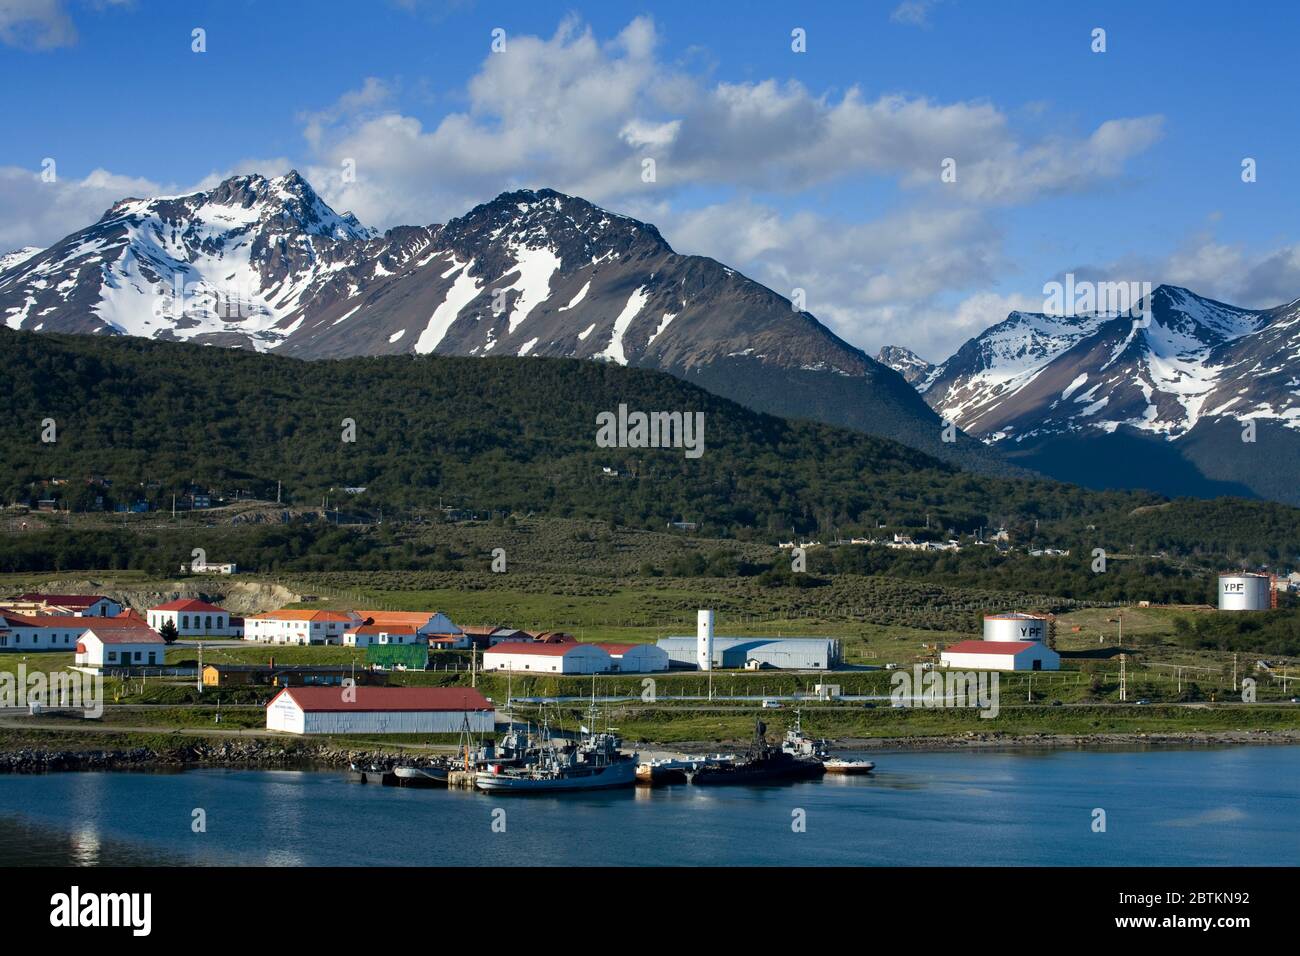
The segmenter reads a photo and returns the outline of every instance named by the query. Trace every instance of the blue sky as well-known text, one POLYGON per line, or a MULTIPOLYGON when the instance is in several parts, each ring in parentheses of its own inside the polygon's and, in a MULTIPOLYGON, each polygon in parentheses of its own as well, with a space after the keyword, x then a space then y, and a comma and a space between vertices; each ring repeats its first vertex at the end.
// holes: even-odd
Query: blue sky
POLYGON ((0 77, 7 134, 0 143, 0 246, 44 245, 88 223, 121 196, 191 191, 235 172, 301 170, 331 203, 375 226, 441 221, 512 187, 550 185, 656 223, 678 251, 716 256, 785 294, 805 288, 809 309, 855 345, 905 344, 936 361, 1012 308, 1042 308, 1042 284, 1064 274, 1180 284, 1242 305, 1274 305, 1300 295, 1294 48, 1300 21, 1295 4, 982 2, 955 0, 807 4, 622 3, 212 2, 0 0, 0 77), (939 182, 944 158, 956 159, 957 183, 939 182), (1244 157, 1258 161, 1258 182, 1241 182, 1244 157), (807 53, 791 51, 791 30, 806 29, 807 53), (207 52, 191 52, 191 30, 206 30, 207 52), (38 179, 46 157, 57 161, 57 182, 38 179), (647 156, 657 162, 654 184, 638 176, 647 156), (1106 52, 1090 50, 1096 27, 1106 29, 1106 52), (489 50, 494 28, 505 29, 505 51, 489 50), (356 165, 355 182, 340 174, 348 159, 356 165))

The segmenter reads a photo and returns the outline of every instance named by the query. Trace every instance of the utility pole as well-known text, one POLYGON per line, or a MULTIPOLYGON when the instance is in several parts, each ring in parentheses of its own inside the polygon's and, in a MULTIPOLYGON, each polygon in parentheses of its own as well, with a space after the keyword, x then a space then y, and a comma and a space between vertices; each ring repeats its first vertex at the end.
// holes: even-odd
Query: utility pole
POLYGON ((281 496, 282 484, 280 480, 277 480, 277 494, 276 501, 277 505, 281 503, 281 496))
POLYGON ((1126 654, 1120 654, 1120 701, 1125 703, 1127 699, 1126 688, 1126 654))
POLYGON ((202 656, 203 644, 199 640, 198 645, 199 654, 198 659, 197 684, 197 689, 200 696, 203 692, 203 671, 202 656))
POLYGON ((1233 689, 1235 693, 1238 690, 1237 673, 1237 653, 1234 652, 1233 659, 1233 689))

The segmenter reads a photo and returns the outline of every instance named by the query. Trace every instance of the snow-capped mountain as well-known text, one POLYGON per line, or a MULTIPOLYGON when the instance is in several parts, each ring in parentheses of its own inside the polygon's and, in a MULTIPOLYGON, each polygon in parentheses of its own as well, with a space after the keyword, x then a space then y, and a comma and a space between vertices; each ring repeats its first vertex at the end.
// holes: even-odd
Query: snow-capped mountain
POLYGON ((332 210, 295 171, 283 177, 237 176, 204 193, 159 199, 126 199, 112 206, 98 222, 0 271, 0 319, 11 328, 51 332, 121 334, 268 350, 305 359, 402 353, 586 358, 664 370, 759 410, 841 424, 897 440, 978 469, 1007 472, 998 455, 968 438, 945 444, 939 418, 901 377, 828 331, 810 313, 794 311, 789 300, 710 258, 676 254, 654 227, 549 189, 508 192, 442 225, 394 228, 381 235, 332 210))
POLYGON ((267 348, 282 344, 291 332, 282 320, 312 297, 324 279, 351 259, 373 234, 349 215, 340 216, 330 209, 297 173, 273 179, 256 176, 234 177, 208 192, 178 197, 123 200, 113 205, 95 224, 0 270, 0 317, 9 328, 87 333, 101 332, 267 348))
POLYGON ((24 247, 5 254, 0 254, 0 273, 27 260, 42 251, 39 247, 24 247))
POLYGON ((1136 317, 1109 315, 1061 317, 1016 312, 967 343, 918 386, 931 407, 966 431, 1008 451, 1013 458, 1052 475, 1082 481, 1081 468, 1099 484, 1143 484, 1163 490, 1195 492, 1203 481, 1209 490, 1245 490, 1289 501, 1300 501, 1294 478, 1278 472, 1300 453, 1300 300, 1272 309, 1248 310, 1207 299, 1181 288, 1159 285, 1136 317), (1135 470, 1132 481, 1116 482, 1116 476, 1135 470))
POLYGON ((881 348, 876 357, 877 361, 897 371, 910 384, 923 392, 936 367, 907 348, 899 346, 888 345, 881 348))

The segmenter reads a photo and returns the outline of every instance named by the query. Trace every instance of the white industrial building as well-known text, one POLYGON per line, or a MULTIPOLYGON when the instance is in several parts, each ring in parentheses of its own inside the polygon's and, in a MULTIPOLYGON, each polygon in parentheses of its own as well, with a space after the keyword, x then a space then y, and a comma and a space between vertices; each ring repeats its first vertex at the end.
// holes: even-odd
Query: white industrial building
POLYGON ((189 599, 178 599, 150 609, 146 612, 147 624, 156 631, 169 621, 175 625, 180 636, 212 636, 243 637, 243 627, 236 628, 232 623, 237 620, 226 609, 199 600, 189 599))
POLYGON ((697 633, 696 637, 674 636, 661 639, 656 644, 669 656, 670 666, 708 670, 716 668, 772 668, 802 670, 830 669, 840 665, 842 658, 840 641, 832 638, 719 637, 714 635, 712 610, 700 610, 697 615, 697 633))
POLYGON ((495 725, 495 708, 478 690, 458 687, 388 687, 348 685, 328 687, 286 687, 267 704, 266 729, 298 734, 355 734, 458 733, 468 721, 471 733, 492 733, 495 725))
POLYGON ((596 644, 568 641, 559 643, 509 642, 497 644, 483 653, 483 666, 485 670, 499 670, 567 674, 582 674, 605 673, 614 670, 614 662, 609 652, 596 644))
POLYGON ((1268 610, 1273 607, 1275 581, 1270 575, 1248 572, 1219 574, 1218 581, 1218 608, 1222 611, 1257 611, 1268 610))
POLYGON ((652 644, 642 643, 601 643, 597 645, 606 651, 612 659, 613 670, 623 673, 648 673, 668 670, 670 663, 668 655, 664 650, 652 644))
POLYGON ((123 628, 93 625, 80 636, 76 648, 74 663, 78 666, 99 668, 159 666, 164 663, 165 641, 149 627, 139 626, 123 628))
POLYGON ((1033 671, 1060 670, 1060 656, 1044 643, 1035 641, 977 641, 971 640, 950 645, 941 654, 941 664, 945 667, 958 669, 1012 671, 1033 671))
POLYGON ((985 615, 983 622, 983 637, 984 641, 1047 642, 1050 620, 1049 616, 1025 613, 1010 613, 1004 614, 985 615))

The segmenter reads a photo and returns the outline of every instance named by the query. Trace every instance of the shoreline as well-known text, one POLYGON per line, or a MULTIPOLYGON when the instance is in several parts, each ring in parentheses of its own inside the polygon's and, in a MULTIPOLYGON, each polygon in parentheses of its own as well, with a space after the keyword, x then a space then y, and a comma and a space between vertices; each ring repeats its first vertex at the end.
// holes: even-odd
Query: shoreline
MULTIPOLYGON (((174 747, 141 746, 126 748, 74 748, 21 746, 0 751, 0 774, 123 770, 174 771, 203 767, 224 767, 246 769, 297 769, 346 770, 352 763, 363 765, 411 756, 409 752, 381 747, 359 749, 309 741, 243 740, 212 742, 199 739, 180 743, 174 747)), ((1147 733, 1047 734, 1014 735, 991 733, 916 737, 834 738, 829 742, 833 751, 880 753, 1032 750, 1179 749, 1252 745, 1300 745, 1300 731, 1277 731, 1246 731, 1147 733)), ((653 742, 638 743, 636 750, 689 755, 733 751, 746 745, 739 741, 690 741, 670 745, 653 742)))

